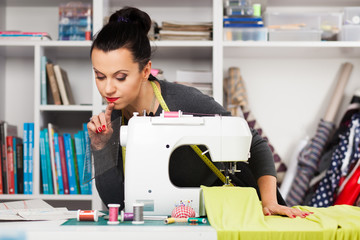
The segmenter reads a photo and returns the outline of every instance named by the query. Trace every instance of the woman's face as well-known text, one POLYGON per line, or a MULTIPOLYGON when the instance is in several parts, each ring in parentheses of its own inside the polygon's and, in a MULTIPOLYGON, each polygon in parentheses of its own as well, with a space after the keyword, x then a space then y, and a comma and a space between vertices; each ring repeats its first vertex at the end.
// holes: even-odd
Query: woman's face
POLYGON ((101 95, 108 103, 111 102, 115 103, 115 109, 123 109, 129 105, 131 105, 138 100, 139 95, 143 82, 147 81, 146 70, 139 72, 139 64, 133 61, 133 57, 130 51, 124 48, 119 49, 107 52, 94 48, 91 55, 92 63, 95 74, 96 82, 97 87, 101 95))

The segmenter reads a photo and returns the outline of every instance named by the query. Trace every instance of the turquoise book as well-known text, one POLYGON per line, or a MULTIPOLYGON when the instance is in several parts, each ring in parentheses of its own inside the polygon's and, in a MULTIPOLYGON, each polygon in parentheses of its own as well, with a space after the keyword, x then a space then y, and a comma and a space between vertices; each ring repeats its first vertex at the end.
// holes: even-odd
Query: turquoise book
POLYGON ((54 133, 53 138, 54 136, 54 143, 55 161, 56 168, 58 187, 58 194, 64 194, 64 188, 62 172, 61 161, 60 151, 59 144, 59 140, 58 133, 54 133))
POLYGON ((41 105, 46 105, 47 103, 47 80, 46 75, 47 77, 46 69, 47 57, 45 56, 41 56, 41 71, 40 69, 41 77, 40 75, 41 81, 41 105))
POLYGON ((45 147, 46 165, 46 171, 48 183, 48 190, 49 194, 54 194, 54 185, 52 173, 52 168, 50 154, 49 137, 48 130, 46 127, 44 130, 45 143, 45 147))
POLYGON ((47 171, 46 156, 46 152, 45 147, 46 149, 45 142, 45 135, 44 130, 41 130, 40 133, 40 167, 41 171, 42 189, 42 193, 45 194, 49 194, 48 178, 47 171))
POLYGON ((70 194, 78 194, 77 184, 76 181, 76 177, 74 161, 72 150, 71 135, 68 133, 64 133, 63 136, 64 140, 64 144, 66 160, 67 172, 68 176, 69 188, 70 194))
POLYGON ((26 123, 26 121, 23 125, 23 172, 24 190, 24 194, 29 194, 29 123, 26 123))
POLYGON ((84 137, 83 131, 79 130, 78 133, 74 134, 75 144, 76 153, 77 157, 78 167, 79 178, 80 188, 81 194, 90 194, 89 185, 86 181, 84 181, 84 143, 83 135, 84 137))
POLYGON ((29 186, 28 188, 29 192, 27 193, 32 194, 33 192, 33 162, 34 144, 34 124, 35 123, 31 122, 29 124, 29 142, 28 149, 29 147, 28 158, 28 180, 29 186))
POLYGON ((83 123, 83 132, 84 146, 83 151, 84 149, 84 181, 88 183, 89 187, 89 194, 92 194, 91 184, 90 180, 92 179, 92 168, 91 155, 91 151, 90 140, 88 131, 87 127, 87 123, 83 123))

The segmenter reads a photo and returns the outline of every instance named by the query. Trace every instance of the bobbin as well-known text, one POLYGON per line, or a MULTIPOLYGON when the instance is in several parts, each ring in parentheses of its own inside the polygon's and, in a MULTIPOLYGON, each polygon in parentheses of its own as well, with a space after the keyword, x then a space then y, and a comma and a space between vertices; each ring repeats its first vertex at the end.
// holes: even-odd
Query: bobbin
POLYGON ((133 204, 133 219, 132 224, 144 224, 143 211, 144 207, 144 203, 140 202, 137 202, 133 204))
POLYGON ((77 221, 93 221, 97 222, 98 220, 98 211, 96 210, 80 210, 80 208, 77 212, 77 221))
POLYGON ((108 204, 109 212, 109 221, 106 223, 111 224, 119 224, 118 215, 118 210, 120 206, 120 204, 108 204))
POLYGON ((120 219, 121 222, 128 221, 132 221, 134 218, 134 214, 132 213, 126 213, 122 210, 121 212, 120 219))

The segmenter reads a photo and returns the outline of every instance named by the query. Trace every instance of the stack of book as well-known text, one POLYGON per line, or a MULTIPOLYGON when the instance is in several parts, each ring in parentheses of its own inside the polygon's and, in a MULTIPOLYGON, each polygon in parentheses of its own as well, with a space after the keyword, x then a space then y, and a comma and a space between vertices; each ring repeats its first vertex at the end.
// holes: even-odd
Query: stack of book
POLYGON ((187 22, 189 23, 183 22, 168 22, 164 21, 159 31, 159 39, 162 40, 212 40, 212 31, 213 27, 211 22, 187 22))
POLYGON ((46 56, 42 56, 41 59, 41 104, 44 105, 48 104, 48 101, 56 105, 71 105, 75 104, 74 98, 72 92, 67 73, 64 69, 59 66, 59 64, 55 64, 48 60, 46 56), (48 93, 48 85, 50 90, 50 93, 48 93))
POLYGON ((212 83, 212 73, 211 71, 207 71, 183 70, 177 70, 176 73, 176 83, 197 88, 198 90, 207 95, 212 96, 213 92, 212 83))
POLYGON ((5 40, 3 39, 12 40, 51 40, 51 39, 50 35, 46 32, 31 32, 13 31, 0 31, 0 40, 5 40))
POLYGON ((92 172, 87 172, 92 169, 87 167, 87 164, 91 164, 90 153, 90 142, 86 125, 86 123, 83 124, 83 129, 74 134, 73 136, 69 133, 59 134, 53 124, 49 123, 47 128, 44 128, 40 133, 40 158, 42 193, 45 194, 92 194, 90 179, 86 179, 86 176, 91 176, 92 172))
POLYGON ((0 173, 0 194, 32 194, 33 173, 32 169, 33 163, 34 135, 34 123, 24 123, 24 132, 23 139, 18 136, 17 126, 9 124, 3 120, 0 124, 0 154, 1 158, 0 165, 1 170, 0 173))

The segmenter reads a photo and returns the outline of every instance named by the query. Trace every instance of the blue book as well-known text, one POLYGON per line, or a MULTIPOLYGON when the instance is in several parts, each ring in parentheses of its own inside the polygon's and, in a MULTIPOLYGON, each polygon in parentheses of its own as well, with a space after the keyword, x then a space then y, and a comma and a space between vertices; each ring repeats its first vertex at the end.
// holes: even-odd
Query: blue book
POLYGON ((29 146, 28 144, 29 149, 29 153, 28 158, 29 156, 28 163, 28 176, 29 190, 29 194, 32 194, 33 192, 33 161, 34 143, 34 123, 32 122, 30 123, 29 124, 29 146))
POLYGON ((243 17, 239 16, 237 17, 225 17, 223 18, 223 22, 242 22, 246 23, 251 22, 259 22, 263 20, 261 17, 243 17))
POLYGON ((72 150, 71 135, 68 133, 64 133, 63 136, 64 140, 64 144, 66 159, 67 169, 69 185, 70 194, 78 194, 77 184, 76 182, 75 167, 74 163, 72 150))
POLYGON ((24 123, 23 126, 23 172, 24 190, 24 194, 29 194, 29 123, 24 123))
POLYGON ((43 191, 43 194, 49 194, 48 181, 47 169, 46 158, 46 152, 45 147, 46 149, 45 142, 45 134, 43 130, 41 130, 40 133, 40 163, 41 175, 43 191))
POLYGON ((83 135, 83 131, 79 131, 78 133, 74 134, 76 152, 78 165, 79 181, 80 186, 81 194, 89 194, 89 185, 84 180, 84 150, 83 135))
POLYGON ((64 194, 63 176, 62 175, 61 162, 60 151, 59 146, 58 133, 54 133, 54 142, 55 160, 56 170, 57 176, 58 190, 58 194, 64 194))
POLYGON ((92 168, 91 155, 91 151, 90 140, 88 131, 87 127, 87 123, 83 123, 84 150, 84 181, 88 183, 89 187, 89 194, 92 194, 91 182, 90 181, 92 178, 92 168))
POLYGON ((47 77, 46 69, 47 57, 45 56, 41 56, 41 90, 41 105, 46 105, 47 103, 47 77))
POLYGON ((262 24, 255 24, 257 23, 251 24, 235 23, 228 23, 230 24, 225 23, 224 26, 224 27, 228 28, 227 27, 231 28, 229 27, 244 28, 257 28, 264 27, 264 25, 262 24))
POLYGON ((46 165, 48 185, 48 190, 49 194, 54 194, 54 186, 52 172, 52 167, 51 163, 50 154, 49 137, 48 130, 47 128, 44 129, 45 141, 45 147, 46 165))

